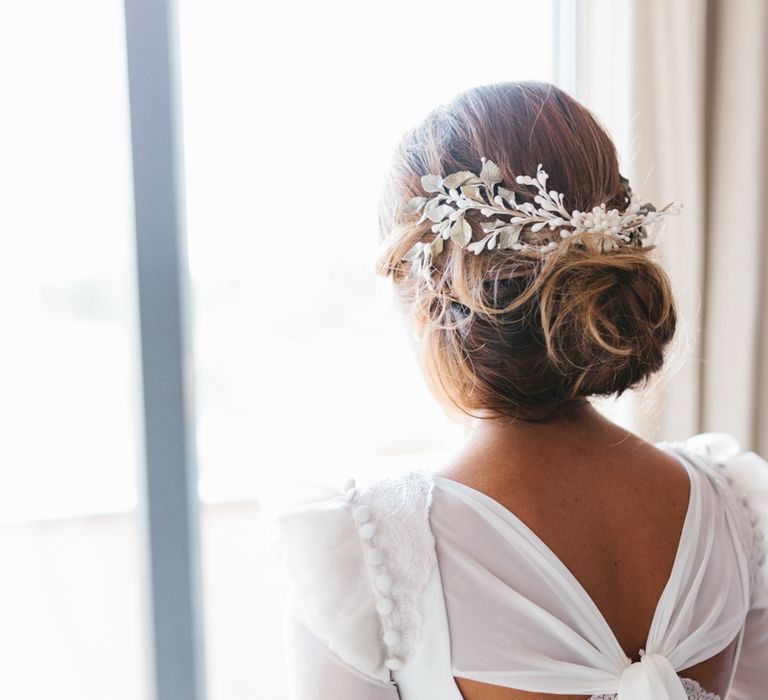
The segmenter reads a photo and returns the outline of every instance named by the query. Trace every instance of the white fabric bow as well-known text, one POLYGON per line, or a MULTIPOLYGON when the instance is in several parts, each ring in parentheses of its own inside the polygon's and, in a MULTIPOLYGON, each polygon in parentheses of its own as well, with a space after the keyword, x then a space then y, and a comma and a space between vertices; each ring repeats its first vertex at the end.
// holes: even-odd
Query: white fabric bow
POLYGON ((656 653, 650 654, 645 653, 641 656, 641 660, 630 665, 624 670, 619 680, 618 693, 618 700, 647 700, 651 697, 655 700, 687 700, 687 695, 681 680, 668 660, 664 655, 656 653))

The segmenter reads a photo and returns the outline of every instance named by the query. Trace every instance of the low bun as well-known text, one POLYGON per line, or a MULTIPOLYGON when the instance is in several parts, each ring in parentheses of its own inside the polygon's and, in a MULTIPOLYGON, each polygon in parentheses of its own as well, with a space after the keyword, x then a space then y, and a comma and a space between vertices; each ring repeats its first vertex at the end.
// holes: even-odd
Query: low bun
POLYGON ((662 268, 650 257, 652 248, 626 248, 602 254, 573 247, 551 254, 546 261, 522 259, 479 272, 475 255, 463 259, 452 280, 462 279, 462 284, 442 291, 423 289, 416 313, 425 318, 425 331, 419 350, 421 363, 434 390, 466 413, 479 409, 526 420, 544 420, 569 404, 591 396, 619 395, 649 379, 663 364, 666 349, 675 332, 676 312, 670 282, 662 268))
POLYGON ((676 313, 670 282, 666 274, 656 262, 649 258, 649 248, 623 248, 608 254, 572 248, 560 260, 554 260, 539 289, 539 314, 548 357, 553 367, 565 377, 568 397, 620 394, 646 380, 663 365, 665 349, 675 333, 676 313))

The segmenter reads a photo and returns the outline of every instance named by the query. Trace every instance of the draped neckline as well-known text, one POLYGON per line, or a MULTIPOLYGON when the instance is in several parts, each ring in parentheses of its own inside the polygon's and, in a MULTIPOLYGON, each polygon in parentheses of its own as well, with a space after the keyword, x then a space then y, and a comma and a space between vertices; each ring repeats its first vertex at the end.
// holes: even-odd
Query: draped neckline
MULTIPOLYGON (((615 633, 595 602, 575 575, 564 562, 520 517, 493 497, 464 483, 438 475, 432 475, 434 480, 475 500, 503 519, 510 520, 550 559, 552 564, 573 587, 589 608, 606 632, 616 650, 625 660, 627 665, 633 662, 624 652, 615 633)), ((698 504, 698 480, 694 478, 694 467, 689 461, 686 456, 673 447, 658 443, 656 446, 677 459, 684 467, 689 479, 689 490, 688 503, 671 570, 654 610, 646 644, 650 639, 667 607, 667 598, 675 595, 674 587, 680 575, 680 571, 685 565, 685 556, 694 526, 694 512, 698 504)))

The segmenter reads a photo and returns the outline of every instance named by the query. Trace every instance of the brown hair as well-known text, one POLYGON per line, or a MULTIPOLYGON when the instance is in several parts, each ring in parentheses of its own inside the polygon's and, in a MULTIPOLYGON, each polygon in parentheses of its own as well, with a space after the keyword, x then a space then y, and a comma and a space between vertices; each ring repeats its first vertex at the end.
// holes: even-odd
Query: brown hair
MULTIPOLYGON (((413 315, 425 319, 424 334, 419 348, 429 381, 465 414, 474 409, 531 420, 546 418, 566 405, 585 396, 618 394, 644 381, 663 365, 665 348, 675 332, 676 316, 669 279, 649 255, 652 247, 623 246, 613 251, 597 252, 576 246, 562 246, 546 256, 504 249, 475 254, 448 241, 434 262, 433 287, 428 287, 423 278, 407 276, 409 263, 401 258, 418 241, 429 242, 434 236, 430 220, 418 225, 418 216, 402 212, 410 198, 424 194, 419 178, 428 172, 442 175, 463 170, 478 172, 483 156, 499 165, 505 186, 518 192, 518 201, 531 201, 531 190, 515 181, 516 175, 533 175, 540 162, 549 174, 549 188, 565 194, 565 209, 587 211, 604 202, 611 208, 625 208, 630 191, 620 173, 615 145, 587 108, 553 85, 536 82, 504 82, 472 88, 430 112, 423 122, 407 132, 399 143, 380 200, 379 218, 382 249, 375 271, 392 277, 399 299, 413 315)), ((477 234, 482 215, 472 210, 465 217, 477 234)))

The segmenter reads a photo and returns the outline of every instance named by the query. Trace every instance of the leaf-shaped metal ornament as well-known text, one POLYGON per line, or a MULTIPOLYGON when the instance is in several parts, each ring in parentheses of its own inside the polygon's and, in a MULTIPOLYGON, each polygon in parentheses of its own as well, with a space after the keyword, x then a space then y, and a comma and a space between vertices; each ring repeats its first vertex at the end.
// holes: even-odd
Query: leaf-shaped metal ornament
POLYGON ((498 219, 495 219, 488 222, 483 222, 482 227, 484 232, 488 232, 491 231, 508 226, 508 223, 498 219))
POLYGON ((472 233, 471 225, 464 219, 462 220, 464 237, 462 246, 465 246, 471 241, 472 233))
POLYGON ((427 217, 434 222, 439 222, 450 215, 455 210, 447 204, 439 204, 436 206, 432 207, 429 211, 425 213, 427 217))
POLYGON ((450 231, 450 237, 452 241, 461 247, 463 247, 468 243, 471 238, 471 229, 466 221, 462 218, 456 220, 453 224, 450 231), (467 229, 469 229, 469 236, 467 236, 467 229))
POLYGON ((537 179, 540 186, 546 190, 546 183, 549 177, 547 173, 542 169, 542 165, 540 163, 537 168, 537 179))
POLYGON ((680 213, 681 205, 673 201, 657 211, 651 203, 643 203, 633 194, 629 197, 624 211, 613 209, 607 212, 605 203, 589 212, 567 211, 564 206, 564 194, 547 189, 548 174, 539 163, 535 177, 518 175, 515 182, 537 189, 532 202, 517 203, 515 192, 503 186, 502 173, 497 164, 483 156, 479 175, 466 170, 443 176, 429 173, 421 177, 421 183, 425 192, 435 194, 430 198, 421 196, 413 197, 404 207, 404 213, 414 214, 423 209, 418 225, 428 220, 433 222, 431 230, 436 236, 429 243, 417 242, 402 259, 411 262, 410 277, 423 277, 429 286, 434 283, 430 271, 433 259, 444 251, 444 241, 450 238, 452 243, 475 254, 484 250, 507 249, 518 251, 534 251, 544 256, 561 245, 576 245, 610 253, 623 245, 642 245, 647 235, 647 226, 667 215, 680 213), (472 243, 472 227, 463 215, 470 210, 479 211, 486 219, 480 224, 485 237, 472 243), (524 235, 528 230, 537 236, 525 240, 524 235))
POLYGON ((473 180, 479 180, 475 174, 468 171, 459 171, 444 178, 442 183, 445 188, 449 190, 457 188, 464 185, 467 182, 473 180))
POLYGON ((513 247, 518 241, 521 231, 521 226, 508 226, 498 231, 499 241, 499 248, 505 249, 513 247))
POLYGON ((429 219, 429 212, 433 209, 440 204, 440 200, 437 196, 433 198, 428 200, 425 205, 421 217, 417 222, 417 226, 429 219))
POLYGON ((426 203, 428 201, 426 197, 416 196, 411 199, 406 205, 402 211, 406 214, 414 214, 418 212, 426 203))
POLYGON ((442 188, 443 178, 438 175, 428 174, 421 177, 422 186, 426 192, 431 193, 438 192, 442 192, 442 188))
POLYGON ((480 240, 470 243, 467 247, 467 249, 477 255, 482 251, 484 246, 487 241, 488 237, 486 237, 480 240))
POLYGON ((497 197, 500 196, 504 198, 509 204, 514 205, 516 204, 515 194, 514 191, 501 186, 497 188, 497 197))
POLYGON ((466 183, 461 186, 461 193, 467 198, 476 202, 482 202, 482 196, 479 184, 466 183))
POLYGON ((479 177, 485 185, 487 189, 489 198, 493 196, 493 191, 494 185, 502 181, 502 174, 500 169, 496 163, 488 159, 483 159, 483 164, 479 177))

